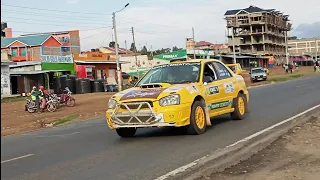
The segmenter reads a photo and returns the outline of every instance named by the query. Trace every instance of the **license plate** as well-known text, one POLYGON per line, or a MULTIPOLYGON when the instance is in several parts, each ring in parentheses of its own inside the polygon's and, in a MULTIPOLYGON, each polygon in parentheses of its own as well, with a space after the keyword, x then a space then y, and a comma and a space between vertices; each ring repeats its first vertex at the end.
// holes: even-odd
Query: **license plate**
POLYGON ((263 80, 263 78, 258 78, 258 80, 263 80))

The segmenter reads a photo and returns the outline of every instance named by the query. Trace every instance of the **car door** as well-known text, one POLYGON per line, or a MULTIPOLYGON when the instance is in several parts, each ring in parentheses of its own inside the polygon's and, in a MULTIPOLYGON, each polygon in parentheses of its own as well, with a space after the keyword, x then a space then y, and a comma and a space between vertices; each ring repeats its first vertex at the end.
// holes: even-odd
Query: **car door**
POLYGON ((207 106, 209 111, 210 117, 216 116, 216 114, 218 114, 219 109, 217 108, 216 107, 222 99, 220 98, 222 97, 220 93, 221 91, 222 86, 219 83, 218 78, 213 66, 212 62, 208 62, 204 64, 204 83, 205 92, 206 98, 205 96, 207 106), (207 78, 211 77, 211 80, 205 80, 205 79, 209 79, 207 78))
POLYGON ((237 96, 237 92, 236 79, 226 66, 219 62, 212 62, 215 71, 217 75, 217 83, 219 87, 220 92, 219 105, 217 105, 219 110, 220 110, 222 114, 230 110, 232 106, 233 98, 237 96))

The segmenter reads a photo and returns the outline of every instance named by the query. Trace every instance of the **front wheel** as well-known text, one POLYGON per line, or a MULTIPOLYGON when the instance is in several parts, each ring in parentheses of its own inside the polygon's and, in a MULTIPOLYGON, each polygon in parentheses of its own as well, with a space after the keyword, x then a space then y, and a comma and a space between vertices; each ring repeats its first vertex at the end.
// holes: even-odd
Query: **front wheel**
POLYGON ((197 101, 192 105, 190 119, 190 124, 187 128, 187 133, 191 135, 198 135, 203 134, 206 130, 206 125, 207 127, 206 120, 205 103, 202 101, 197 101))
POLYGON ((116 129, 117 134, 121 137, 125 138, 132 137, 134 136, 136 132, 136 128, 118 128, 120 129, 116 129))
POLYGON ((244 115, 246 111, 247 106, 247 102, 245 96, 242 94, 238 94, 238 96, 234 99, 233 104, 233 108, 235 109, 234 112, 231 113, 231 116, 233 120, 240 120, 244 119, 244 115))
POLYGON ((54 112, 57 108, 56 104, 54 103, 48 103, 47 106, 47 110, 50 112, 54 112))

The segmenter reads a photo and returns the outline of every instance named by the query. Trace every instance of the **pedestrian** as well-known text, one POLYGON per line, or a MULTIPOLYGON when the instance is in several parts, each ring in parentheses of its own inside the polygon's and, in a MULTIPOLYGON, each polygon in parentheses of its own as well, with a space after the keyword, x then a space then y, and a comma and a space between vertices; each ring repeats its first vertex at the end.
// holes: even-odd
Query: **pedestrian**
POLYGON ((292 74, 293 70, 293 66, 292 62, 289 66, 290 73, 292 74))
POLYGON ((285 64, 284 67, 286 73, 288 73, 288 64, 285 64))
POLYGON ((31 93, 31 97, 32 101, 34 101, 35 102, 37 107, 37 111, 41 110, 40 109, 39 96, 39 92, 36 87, 37 86, 33 86, 31 93))
POLYGON ((320 62, 318 61, 316 61, 315 64, 315 70, 317 74, 319 71, 320 66, 319 68, 320 65, 320 62))

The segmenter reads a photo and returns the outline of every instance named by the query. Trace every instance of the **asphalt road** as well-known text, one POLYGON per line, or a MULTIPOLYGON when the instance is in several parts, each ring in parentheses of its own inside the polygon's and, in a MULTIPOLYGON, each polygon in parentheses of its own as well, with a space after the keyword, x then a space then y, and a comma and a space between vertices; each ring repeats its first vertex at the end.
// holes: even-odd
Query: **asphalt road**
POLYGON ((18 180, 26 179, 30 180, 43 179, 49 180, 53 179, 76 180, 149 180, 154 179, 168 172, 206 155, 218 148, 222 148, 243 138, 312 107, 320 103, 320 75, 302 79, 250 89, 251 97, 250 112, 243 121, 231 121, 229 116, 224 116, 211 120, 215 124, 205 134, 198 136, 192 136, 184 135, 178 130, 172 128, 156 129, 141 129, 135 138, 125 139, 120 139, 114 131, 109 130, 103 119, 64 126, 20 135, 1 137, 1 180, 13 179, 18 180), (18 159, 12 160, 11 159, 26 155, 30 156, 18 159))

